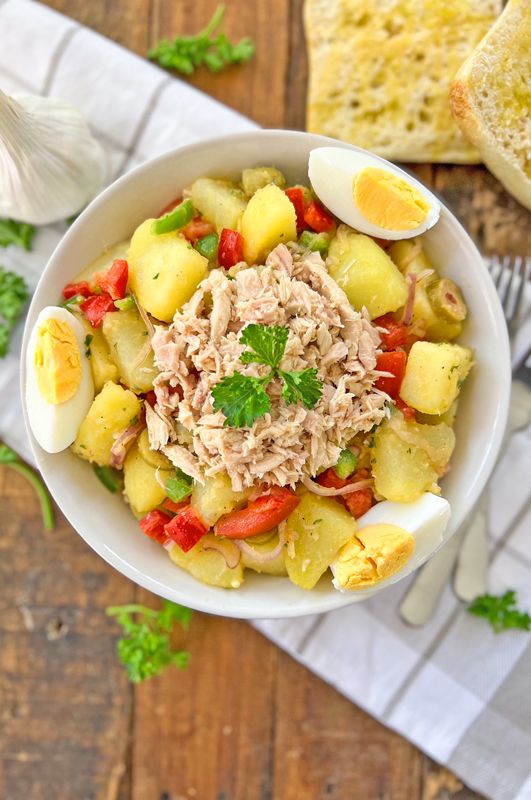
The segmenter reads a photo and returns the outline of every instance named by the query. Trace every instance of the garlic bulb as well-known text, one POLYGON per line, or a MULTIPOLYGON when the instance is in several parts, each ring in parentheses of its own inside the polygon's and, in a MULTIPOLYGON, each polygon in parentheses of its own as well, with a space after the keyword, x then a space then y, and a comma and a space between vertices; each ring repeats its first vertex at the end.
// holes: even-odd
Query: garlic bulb
POLYGON ((81 210, 103 185, 107 171, 106 158, 102 147, 92 136, 87 125, 77 110, 63 101, 32 95, 6 96, 0 89, 0 216, 38 225, 65 219, 81 210))

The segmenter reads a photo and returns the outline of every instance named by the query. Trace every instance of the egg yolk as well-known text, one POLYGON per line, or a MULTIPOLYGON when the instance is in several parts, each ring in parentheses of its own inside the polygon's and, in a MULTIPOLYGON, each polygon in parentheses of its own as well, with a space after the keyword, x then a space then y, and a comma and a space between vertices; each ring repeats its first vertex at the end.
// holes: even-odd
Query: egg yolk
POLYGON ((44 400, 51 404, 59 404, 65 402, 75 395, 80 385, 82 376, 81 358, 76 336, 72 328, 66 322, 51 318, 45 321, 43 325, 38 329, 35 349, 34 362, 38 389, 44 400))
POLYGON ((430 205, 422 194, 404 180, 382 169, 372 167, 368 167, 361 170, 354 179, 353 190, 354 200, 358 209, 368 221, 382 228, 395 231, 406 231, 418 227, 425 219, 430 209, 430 205))
POLYGON ((409 532, 397 526, 389 524, 374 524, 359 530, 354 538, 342 548, 334 564, 334 576, 339 588, 349 590, 362 589, 373 585, 391 576, 404 566, 413 554, 415 546, 415 540, 409 532))

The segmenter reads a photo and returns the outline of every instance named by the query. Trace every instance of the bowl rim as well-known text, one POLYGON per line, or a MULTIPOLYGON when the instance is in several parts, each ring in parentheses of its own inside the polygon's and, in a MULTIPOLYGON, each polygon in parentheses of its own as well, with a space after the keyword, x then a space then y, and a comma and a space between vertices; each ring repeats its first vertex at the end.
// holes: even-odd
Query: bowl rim
MULTIPOLYGON (((38 303, 38 296, 51 266, 61 257, 61 252, 84 224, 88 216, 107 203, 109 197, 121 191, 123 186, 143 173, 148 173, 160 163, 186 157, 188 153, 217 145, 224 147, 255 139, 285 140, 314 138, 317 146, 334 146, 377 155, 369 151, 342 141, 305 131, 257 128, 253 130, 209 137, 167 151, 138 165, 112 182, 99 193, 80 214, 58 243, 46 264, 35 289, 27 314, 21 349, 20 389, 24 422, 34 459, 46 483, 44 472, 50 468, 45 462, 49 455, 40 448, 34 437, 29 424, 25 400, 26 356, 31 330, 37 315, 43 306, 38 303)), ((105 561, 135 583, 159 596, 210 614, 243 619, 262 619, 287 618, 324 613, 347 606, 360 599, 355 593, 330 592, 322 595, 321 601, 309 609, 302 604, 288 605, 278 610, 265 610, 262 602, 245 604, 243 609, 223 608, 214 602, 191 598, 177 588, 167 586, 122 558, 99 539, 80 532, 72 515, 63 509, 50 486, 50 491, 61 511, 77 534, 105 561)), ((509 339, 503 313, 494 285, 485 270, 486 279, 482 286, 492 305, 497 326, 496 334, 504 351, 505 368, 498 383, 495 421, 488 449, 481 460, 472 489, 469 493, 469 507, 463 524, 483 491, 497 459, 501 446, 509 409, 511 375, 509 339)), ((435 190, 425 187, 437 196, 441 206, 441 217, 446 217, 470 250, 481 260, 481 254, 463 225, 448 208, 435 190)), ((402 172, 406 179, 412 177, 423 187, 423 181, 381 156, 376 156, 384 163, 389 163, 402 172)), ((450 536, 457 534, 455 529, 450 536)))

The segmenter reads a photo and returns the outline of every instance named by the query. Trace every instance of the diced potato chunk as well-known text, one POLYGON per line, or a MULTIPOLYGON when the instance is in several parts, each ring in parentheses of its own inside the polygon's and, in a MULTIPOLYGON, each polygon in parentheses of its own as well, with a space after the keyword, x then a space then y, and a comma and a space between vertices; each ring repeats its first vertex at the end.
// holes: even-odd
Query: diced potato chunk
POLYGON ((191 197, 194 207, 210 222, 215 226, 218 233, 224 228, 239 230, 240 220, 247 204, 247 199, 243 191, 234 184, 228 181, 211 179, 206 177, 200 177, 191 185, 191 197))
POLYGON ((107 313, 104 318, 102 328, 103 335, 106 339, 111 356, 118 369, 121 382, 137 393, 144 393, 150 391, 153 387, 153 381, 157 373, 154 364, 153 350, 147 346, 149 342, 149 334, 146 326, 136 308, 122 311, 107 313), (139 362, 139 357, 143 352, 144 356, 139 362))
POLYGON ((298 506, 287 519, 287 536, 293 540, 294 555, 290 557, 290 548, 287 549, 285 560, 288 575, 292 582, 304 589, 311 590, 330 565, 340 548, 356 534, 357 524, 353 516, 336 500, 308 493, 303 495, 298 506))
MULTIPOLYGON (((281 552, 272 560, 263 562, 249 554, 245 553, 242 554, 242 561, 245 567, 249 568, 256 572, 276 576, 286 576, 287 574, 285 559, 286 552, 284 547, 281 552)), ((248 540, 248 544, 257 554, 262 555, 270 553, 278 546, 279 540, 278 535, 275 533, 265 541, 260 542, 256 542, 254 537, 248 540)))
POLYGON ((407 297, 407 288, 406 281, 385 251, 370 237, 356 232, 345 225, 340 225, 335 238, 331 242, 326 261, 326 265, 330 274, 344 291, 353 307, 359 311, 365 306, 373 319, 389 312, 394 312, 405 304, 407 297))
POLYGON ((138 438, 137 441, 139 452, 142 457, 150 466, 164 470, 169 470, 173 469, 172 463, 162 452, 150 449, 148 430, 144 429, 138 438))
POLYGON ((277 186, 272 183, 258 190, 249 201, 241 221, 241 232, 244 239, 244 251, 245 259, 249 264, 262 263, 269 252, 278 244, 297 240, 295 208, 285 193, 277 186))
MULTIPOLYGON (((164 501, 166 494, 156 477, 156 468, 148 464, 141 456, 136 442, 127 455, 124 464, 124 487, 125 493, 134 514, 139 517, 144 515, 158 506, 164 501)), ((159 477, 163 482, 173 474, 173 470, 164 471, 160 470, 159 477)))
POLYGON ((418 341, 412 347, 407 361, 405 374, 399 393, 402 400, 410 406, 424 413, 440 415, 448 410, 457 397, 461 386, 472 365, 472 354, 470 350, 455 344, 418 341))
POLYGON ((176 310, 189 300, 200 282, 206 277, 208 270, 208 260, 197 252, 178 231, 160 235, 151 232, 152 219, 148 219, 139 226, 133 235, 128 253, 129 273, 129 286, 143 308, 157 319, 167 322, 171 321, 176 310))
POLYGON ((282 172, 274 167, 256 167, 244 169, 242 173, 242 185, 245 193, 249 198, 257 191, 267 185, 273 183, 282 189, 285 187, 286 181, 282 172))
POLYGON ((110 464, 111 454, 111 448, 117 435, 124 431, 140 413, 141 403, 134 393, 113 382, 107 382, 101 391, 95 398, 85 418, 80 425, 72 450, 77 456, 102 466, 110 464))
POLYGON ((88 336, 92 337, 88 348, 90 352, 90 363, 96 392, 99 392, 107 381, 118 381, 118 368, 111 358, 108 345, 103 335, 101 328, 94 328, 86 321, 84 326, 88 336))
POLYGON ((192 576, 202 583, 223 588, 238 588, 243 582, 244 567, 241 560, 235 568, 229 568, 225 558, 219 551, 220 544, 223 548, 237 549, 233 542, 226 540, 221 540, 213 534, 207 534, 189 551, 185 554, 177 544, 170 551, 170 558, 175 564, 189 572, 192 576), (209 545, 213 545, 216 549, 209 550, 209 545))
POLYGON ((232 488, 231 482, 228 475, 220 473, 212 477, 206 478, 204 485, 196 483, 191 496, 191 503, 207 527, 212 527, 220 517, 244 505, 250 493, 249 491, 235 492, 232 488))
POLYGON ((443 415, 429 415, 418 412, 416 416, 419 423, 434 425, 442 422, 451 427, 453 427, 454 424, 458 406, 458 401, 457 399, 443 415))
POLYGON ((374 436, 374 448, 372 452, 372 467, 376 491, 386 499, 396 502, 413 502, 424 492, 432 488, 447 466, 455 445, 455 436, 451 428, 446 424, 426 425, 405 421, 401 413, 396 412, 378 428, 374 436))
POLYGON ((375 435, 374 439, 373 462, 372 468, 376 491, 386 499, 396 502, 411 502, 417 499, 435 483, 439 476, 428 457, 426 451, 403 440, 391 429, 382 425, 375 435))

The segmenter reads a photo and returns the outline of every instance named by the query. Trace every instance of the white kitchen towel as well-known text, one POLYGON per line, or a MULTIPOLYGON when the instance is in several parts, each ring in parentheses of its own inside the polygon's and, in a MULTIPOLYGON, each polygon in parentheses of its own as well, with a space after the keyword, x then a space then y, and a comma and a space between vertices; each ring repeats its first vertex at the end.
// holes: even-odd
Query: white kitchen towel
MULTIPOLYGON (((447 765, 472 787, 495 800, 531 800, 531 636, 517 632, 495 635, 484 622, 468 615, 448 589, 432 623, 417 631, 402 624, 396 610, 407 586, 403 582, 371 600, 318 617, 258 622, 256 627, 333 686, 384 723, 404 735, 440 763, 447 765)), ((254 123, 107 40, 31 0, 0 0, 0 87, 7 92, 26 91, 64 98, 79 106, 108 153, 114 177, 165 150, 212 135, 251 129, 254 123)), ((514 587, 523 606, 531 607, 531 515, 529 511, 531 459, 531 427, 514 435, 496 474, 490 500, 490 522, 493 552, 491 587, 496 593, 514 587)), ((29 445, 25 437, 18 394, 18 353, 22 333, 19 327, 10 357, 0 362, 0 436, 30 460, 29 445)), ((39 229, 31 254, 11 247, 0 252, 0 264, 21 272, 33 288, 51 252, 67 228, 60 224, 39 229)), ((529 404, 529 395, 518 393, 518 403, 529 404)))

